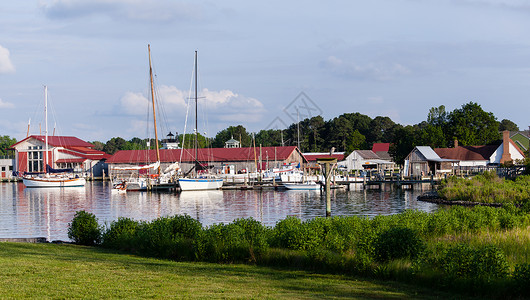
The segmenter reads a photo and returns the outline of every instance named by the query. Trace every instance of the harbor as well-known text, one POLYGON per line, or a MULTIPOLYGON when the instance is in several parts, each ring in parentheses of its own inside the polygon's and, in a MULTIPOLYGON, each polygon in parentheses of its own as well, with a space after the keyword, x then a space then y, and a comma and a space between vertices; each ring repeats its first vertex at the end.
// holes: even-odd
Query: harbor
MULTIPOLYGON (((68 241, 67 229, 76 211, 83 210, 93 213, 98 217, 100 224, 108 226, 111 222, 121 217, 137 220, 148 221, 164 216, 187 214, 201 222, 205 226, 220 223, 228 223, 239 218, 252 218, 272 227, 279 221, 289 216, 296 216, 303 220, 326 216, 326 199, 317 191, 294 191, 282 189, 226 190, 167 192, 160 193, 148 192, 128 192, 124 194, 111 193, 110 181, 88 181, 85 187, 34 189, 25 189, 22 183, 0 183, 0 238, 27 238, 44 237, 49 241, 59 240, 68 241)), ((380 190, 364 190, 358 185, 349 191, 345 189, 331 189, 331 216, 363 216, 370 217, 396 214, 408 209, 412 209, 430 212, 437 210, 439 205, 419 201, 415 198, 430 189, 430 184, 422 184, 411 190, 397 190, 387 186, 380 190)))

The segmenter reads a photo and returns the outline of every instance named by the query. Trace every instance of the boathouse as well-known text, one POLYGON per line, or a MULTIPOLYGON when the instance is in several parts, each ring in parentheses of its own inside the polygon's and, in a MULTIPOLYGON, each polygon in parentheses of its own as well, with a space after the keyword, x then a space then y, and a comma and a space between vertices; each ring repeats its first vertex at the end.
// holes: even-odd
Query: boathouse
MULTIPOLYGON (((286 147, 267 147, 219 148, 203 148, 197 149, 197 160, 203 168, 211 169, 215 172, 219 172, 230 165, 231 172, 240 173, 258 171, 293 163, 302 165, 308 162, 296 146, 288 146, 286 147)), ((155 150, 123 150, 117 152, 106 161, 109 167, 109 173, 112 177, 114 167, 131 167, 148 165, 157 161, 155 150)), ((180 166, 181 170, 184 174, 188 172, 194 167, 196 162, 194 149, 163 149, 159 150, 160 156, 161 169, 163 170, 175 162, 180 162, 180 166)))
POLYGON ((404 176, 426 176, 430 174, 436 175, 437 174, 450 173, 453 169, 453 164, 457 164, 458 160, 442 158, 429 146, 416 146, 405 159, 404 164, 404 176))
MULTIPOLYGON (((104 152, 93 149, 94 145, 72 136, 48 136, 48 165, 55 169, 59 169, 68 168, 72 169, 77 173, 82 173, 86 176, 93 177, 101 177, 108 173, 105 161, 110 156, 104 152)), ((41 135, 31 135, 9 147, 14 150, 15 162, 15 171, 20 173, 31 172, 41 172, 45 171, 44 160, 44 154, 46 146, 45 141, 45 136, 41 135)))

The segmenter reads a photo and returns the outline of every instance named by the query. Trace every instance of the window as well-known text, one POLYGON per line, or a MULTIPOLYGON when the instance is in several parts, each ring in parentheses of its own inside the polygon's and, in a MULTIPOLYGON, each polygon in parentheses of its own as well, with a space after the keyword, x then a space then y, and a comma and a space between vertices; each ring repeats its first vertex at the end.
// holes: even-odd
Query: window
MULTIPOLYGON (((41 151, 30 151, 32 152, 28 152, 28 171, 31 172, 40 172, 44 171, 43 166, 43 152, 41 151)), ((42 148, 38 146, 34 146, 40 148, 42 148)))

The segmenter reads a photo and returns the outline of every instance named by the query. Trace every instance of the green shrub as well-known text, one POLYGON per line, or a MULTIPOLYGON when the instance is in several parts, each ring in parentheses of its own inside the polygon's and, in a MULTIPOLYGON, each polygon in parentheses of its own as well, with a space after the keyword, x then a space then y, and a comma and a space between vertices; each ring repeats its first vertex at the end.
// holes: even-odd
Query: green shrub
POLYGON ((138 229, 140 225, 138 222, 128 218, 123 218, 121 217, 117 220, 112 222, 109 228, 104 232, 103 237, 102 246, 109 248, 120 250, 130 251, 134 252, 135 246, 135 237, 138 229))
POLYGON ((530 292, 530 264, 526 263, 524 264, 520 264, 516 265, 513 274, 513 279, 515 283, 516 289, 522 294, 529 294, 530 292))
POLYGON ((452 279, 461 278, 470 279, 475 282, 482 283, 490 282, 495 279, 504 278, 508 275, 509 267, 504 253, 499 249, 494 246, 485 246, 475 249, 465 244, 458 244, 449 248, 442 257, 440 263, 444 271, 452 279))
POLYGON ((394 259, 407 258, 415 258, 424 250, 424 243, 420 238, 415 230, 403 227, 394 227, 396 228, 391 228, 384 231, 378 236, 375 242, 375 256, 378 261, 389 261, 394 259))
POLYGON ((242 219, 234 220, 233 224, 242 228, 244 232, 244 236, 245 244, 248 244, 249 249, 249 254, 252 261, 256 261, 256 255, 260 255, 266 251, 269 247, 268 241, 271 235, 271 230, 265 226, 260 222, 251 218, 242 219))
POLYGON ((94 214, 83 211, 77 211, 71 223, 68 224, 68 236, 74 243, 84 245, 90 246, 97 245, 101 242, 102 231, 102 227, 98 224, 98 220, 94 214))
POLYGON ((230 223, 232 224, 215 224, 206 229, 200 237, 198 252, 200 259, 212 262, 224 262, 247 261, 255 261, 255 257, 251 253, 250 249, 251 249, 250 243, 245 238, 245 233, 244 229, 236 224, 230 223))
POLYGON ((276 247, 289 249, 296 250, 301 250, 306 249, 306 238, 305 231, 303 227, 300 219, 296 217, 289 216, 282 220, 277 223, 273 230, 273 235, 271 239, 271 245, 276 247))

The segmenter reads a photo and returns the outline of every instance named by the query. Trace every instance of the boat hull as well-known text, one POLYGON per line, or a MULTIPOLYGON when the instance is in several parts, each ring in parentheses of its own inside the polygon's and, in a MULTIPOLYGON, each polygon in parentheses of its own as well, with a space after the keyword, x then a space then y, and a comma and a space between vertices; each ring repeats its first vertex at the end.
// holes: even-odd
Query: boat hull
POLYGON ((318 190, 320 189, 320 185, 315 183, 306 184, 302 183, 283 183, 286 189, 293 190, 318 190))
POLYGON ((214 179, 210 178, 181 178, 178 182, 180 187, 182 191, 199 190, 213 190, 220 189, 223 184, 223 179, 217 178, 214 179))
POLYGON ((31 188, 57 187, 78 187, 85 186, 86 182, 85 178, 56 178, 50 177, 52 178, 23 178, 23 182, 26 187, 31 188))

